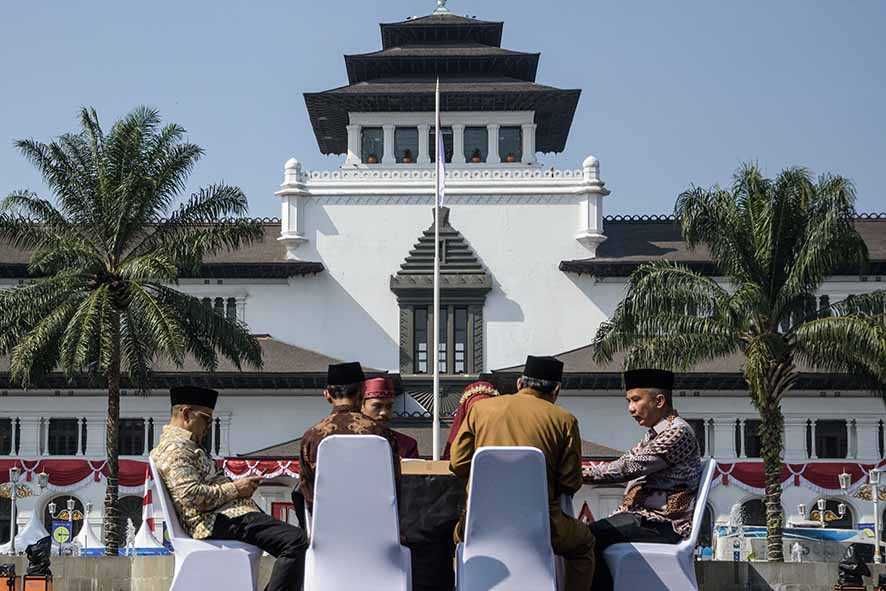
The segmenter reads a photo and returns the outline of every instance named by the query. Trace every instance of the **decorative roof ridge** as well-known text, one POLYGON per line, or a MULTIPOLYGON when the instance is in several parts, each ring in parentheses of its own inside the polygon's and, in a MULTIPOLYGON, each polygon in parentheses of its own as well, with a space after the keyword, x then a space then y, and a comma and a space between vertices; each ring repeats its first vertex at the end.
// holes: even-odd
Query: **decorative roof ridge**
MULTIPOLYGON (((672 214, 617 214, 604 216, 603 221, 609 223, 646 223, 669 222, 677 222, 676 216, 672 214)), ((886 212, 864 212, 856 214, 853 220, 865 220, 886 221, 886 212)))

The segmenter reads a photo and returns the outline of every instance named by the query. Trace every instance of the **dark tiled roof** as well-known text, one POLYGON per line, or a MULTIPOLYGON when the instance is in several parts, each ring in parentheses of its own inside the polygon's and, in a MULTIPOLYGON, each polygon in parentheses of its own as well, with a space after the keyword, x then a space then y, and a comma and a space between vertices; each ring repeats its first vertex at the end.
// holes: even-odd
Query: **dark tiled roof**
MULTIPOLYGON (((715 274, 716 269, 706 248, 702 246, 693 250, 688 248, 682 237, 679 224, 672 219, 653 219, 648 221, 632 220, 622 221, 612 219, 604 221, 604 233, 608 239, 598 246, 595 258, 560 262, 560 269, 565 272, 586 273, 601 277, 626 277, 642 263, 662 260, 683 263, 704 273, 715 274)), ((871 264, 870 274, 886 274, 886 219, 860 218, 856 222, 856 228, 868 247, 871 264)))
MULTIPOLYGON (((324 271, 323 263, 286 260, 286 247, 277 240, 280 234, 280 220, 268 219, 263 222, 263 237, 258 241, 234 251, 228 251, 207 257, 195 277, 234 278, 284 278, 294 276, 315 274, 324 271)), ((0 277, 22 278, 27 276, 27 267, 32 253, 6 244, 0 244, 0 277)))
POLYGON ((493 46, 500 46, 502 38, 503 22, 490 22, 451 14, 434 14, 394 23, 384 23, 380 25, 383 47, 387 48, 404 45, 416 44, 476 43, 493 46))

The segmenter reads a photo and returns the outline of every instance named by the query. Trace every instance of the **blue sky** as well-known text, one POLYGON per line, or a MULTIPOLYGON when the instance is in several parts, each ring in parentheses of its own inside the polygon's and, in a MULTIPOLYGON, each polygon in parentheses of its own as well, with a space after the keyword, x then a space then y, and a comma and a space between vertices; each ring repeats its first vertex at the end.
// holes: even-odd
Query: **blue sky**
MULTIPOLYGON (((605 213, 670 213, 677 194, 691 184, 726 182, 740 161, 757 160, 771 176, 789 164, 842 174, 856 182, 859 211, 886 211, 886 194, 881 181, 886 159, 886 3, 881 0, 678 1, 513 0, 449 0, 452 11, 505 22, 504 47, 542 53, 538 82, 584 91, 565 153, 543 156, 546 164, 574 168, 590 153, 600 158, 603 177, 612 192, 605 205, 605 213)), ((319 155, 301 93, 340 86, 347 82, 342 55, 380 48, 378 24, 432 12, 434 0, 337 1, 279 0, 240 1, 158 0, 137 3, 112 0, 76 2, 6 2, 0 10, 0 194, 19 188, 43 189, 38 175, 12 147, 14 138, 33 137, 43 140, 75 128, 80 105, 95 105, 106 125, 140 103, 157 107, 166 121, 180 122, 207 152, 192 178, 193 188, 216 180, 238 185, 247 192, 253 216, 278 216, 279 207, 273 193, 281 179, 283 162, 293 155, 311 168, 336 168, 341 159, 319 155)))

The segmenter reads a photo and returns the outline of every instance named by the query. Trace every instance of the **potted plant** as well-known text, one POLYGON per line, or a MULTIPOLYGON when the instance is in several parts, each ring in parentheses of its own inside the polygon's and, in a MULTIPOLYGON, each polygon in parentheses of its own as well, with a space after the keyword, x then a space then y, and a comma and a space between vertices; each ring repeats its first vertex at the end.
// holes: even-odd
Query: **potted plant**
POLYGON ((366 161, 367 164, 378 164, 379 161, 377 155, 373 153, 368 155, 366 161))
POLYGON ((410 149, 406 149, 404 152, 402 159, 402 163, 410 164, 414 162, 412 153, 410 149))
POLYGON ((482 161, 482 155, 479 148, 475 148, 471 155, 470 159, 472 163, 481 163, 482 161))
POLYGON ((513 163, 516 162, 516 157, 514 153, 510 152, 506 155, 505 160, 505 162, 509 163, 513 163))

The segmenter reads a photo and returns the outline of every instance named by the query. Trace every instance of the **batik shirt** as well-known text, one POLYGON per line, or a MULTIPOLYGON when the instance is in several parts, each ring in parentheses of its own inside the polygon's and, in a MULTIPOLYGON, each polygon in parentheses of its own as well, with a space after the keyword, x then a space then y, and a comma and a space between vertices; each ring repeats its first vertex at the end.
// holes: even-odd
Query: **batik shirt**
POLYGON ((390 442, 396 480, 399 484, 400 466, 397 440, 392 431, 369 417, 347 405, 334 406, 331 414, 305 432, 301 440, 299 488, 305 499, 306 506, 309 511, 313 511, 314 491, 318 449, 322 440, 331 435, 375 435, 383 437, 390 442))
POLYGON ((670 523, 676 533, 685 538, 691 533, 692 516, 701 473, 698 445, 690 425, 674 413, 661 421, 648 431, 642 441, 615 461, 592 466, 583 470, 583 477, 586 483, 597 484, 628 482, 623 501, 615 513, 632 513, 651 521, 670 523))
POLYGON ((217 515, 222 514, 229 518, 237 517, 260 510, 251 499, 241 498, 234 484, 193 439, 189 431, 168 424, 163 430, 159 443, 150 454, 167 488, 176 512, 183 527, 194 539, 205 539, 211 536, 217 515))

